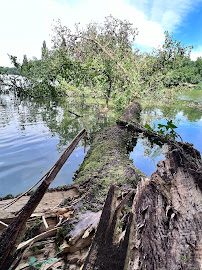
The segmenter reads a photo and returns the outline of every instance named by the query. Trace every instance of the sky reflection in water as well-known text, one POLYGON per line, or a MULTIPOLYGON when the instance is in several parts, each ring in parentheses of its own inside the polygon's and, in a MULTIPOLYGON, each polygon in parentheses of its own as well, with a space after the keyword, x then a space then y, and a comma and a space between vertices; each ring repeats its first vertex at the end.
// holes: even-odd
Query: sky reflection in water
MULTIPOLYGON (((71 103, 64 99, 53 101, 39 101, 21 100, 6 96, 0 95, 0 197, 10 193, 17 194, 25 191, 30 187, 48 171, 59 157, 63 151, 81 129, 85 127, 89 133, 105 127, 115 122, 117 116, 111 112, 104 118, 100 117, 98 113, 100 106, 96 103, 90 106, 79 101, 75 103, 71 103), (68 112, 68 110, 73 111, 82 116, 78 118, 68 112)), ((202 115, 201 110, 180 106, 166 106, 158 108, 154 106, 146 107, 142 113, 142 123, 159 123, 166 122, 165 118, 174 120, 175 124, 180 127, 177 130, 185 142, 194 143, 195 147, 202 152, 202 115)), ((82 162, 84 157, 84 142, 82 141, 70 157, 59 173, 51 186, 54 187, 71 183, 73 174, 82 162)), ((147 154, 149 150, 145 146, 145 141, 139 139, 137 145, 130 156, 136 166, 148 175, 155 171, 155 165, 162 155, 157 157, 153 160, 147 154)))

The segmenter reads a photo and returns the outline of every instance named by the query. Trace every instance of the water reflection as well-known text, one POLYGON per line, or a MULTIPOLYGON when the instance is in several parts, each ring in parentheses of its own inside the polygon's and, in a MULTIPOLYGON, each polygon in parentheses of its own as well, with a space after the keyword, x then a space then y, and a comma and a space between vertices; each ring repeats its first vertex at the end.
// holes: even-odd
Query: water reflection
MULTIPOLYGON (((114 123, 118 116, 111 110, 104 116, 99 114, 100 109, 104 107, 95 102, 90 104, 79 99, 75 100, 68 99, 63 98, 55 100, 39 100, 21 99, 6 95, 1 95, 0 100, 0 197, 10 193, 17 194, 25 191, 43 175, 52 165, 59 158, 60 154, 82 128, 86 128, 90 132, 94 132, 114 123), (82 117, 77 117, 68 111, 74 112, 82 117)), ((143 124, 147 123, 151 125, 166 121, 172 119, 178 127, 177 131, 185 141, 194 143, 195 147, 202 152, 202 112, 200 109, 189 107, 181 100, 178 105, 156 106, 155 104, 145 105, 142 112, 141 119, 143 124)), ((155 165, 158 160, 163 157, 158 149, 149 149, 145 140, 139 139, 138 143, 130 157, 134 160, 135 165, 149 176, 155 169, 155 165)), ((85 155, 83 147, 84 143, 83 140, 79 146, 73 153, 54 181, 52 186, 56 186, 70 183, 72 180, 73 172, 77 170, 85 155)))
MULTIPOLYGON (((173 120, 174 124, 178 127, 176 131, 182 138, 184 142, 193 143, 195 148, 199 150, 202 154, 202 110, 198 108, 188 107, 186 102, 179 102, 179 104, 175 105, 174 104, 161 106, 149 105, 145 106, 142 111, 141 120, 143 124, 147 123, 154 128, 160 123, 162 124, 166 124, 168 120, 173 120)), ((144 172, 149 176, 155 171, 157 162, 164 157, 159 147, 149 148, 147 140, 139 139, 137 145, 129 157, 134 160, 134 165, 144 172)))
MULTIPOLYGON (((114 121, 115 115, 112 113, 101 119, 98 118, 99 104, 89 105, 79 102, 75 102, 64 99, 58 100, 53 100, 39 101, 26 99, 22 100, 10 95, 1 95, 0 98, 0 187, 0 197, 10 193, 17 194, 25 191, 43 175, 54 163, 59 157, 61 153, 83 127, 87 128, 88 132, 100 130, 114 121), (77 117, 67 111, 69 110, 74 111, 83 117, 77 117)), ((82 162, 85 155, 83 146, 85 142, 81 141, 79 147, 75 150, 54 181, 52 186, 56 186, 70 183, 74 172, 82 162)))
POLYGON ((178 97, 178 99, 183 100, 189 101, 202 102, 202 90, 200 87, 199 89, 196 87, 195 87, 191 88, 191 89, 187 91, 188 90, 181 91, 178 97))

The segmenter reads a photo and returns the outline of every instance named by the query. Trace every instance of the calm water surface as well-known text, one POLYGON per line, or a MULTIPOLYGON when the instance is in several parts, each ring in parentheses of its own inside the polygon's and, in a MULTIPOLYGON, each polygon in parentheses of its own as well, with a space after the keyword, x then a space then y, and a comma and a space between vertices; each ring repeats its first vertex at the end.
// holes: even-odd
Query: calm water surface
MULTIPOLYGON (((100 117, 98 113, 100 106, 96 103, 92 105, 87 105, 79 101, 75 103, 70 100, 62 99, 55 101, 48 100, 43 102, 31 100, 22 100, 6 95, 0 95, 0 197, 10 193, 15 195, 25 191, 35 183, 55 162, 58 159, 62 152, 81 129, 85 127, 90 132, 101 129, 113 123, 117 116, 110 112, 105 118, 100 117), (77 117, 69 112, 69 110, 81 115, 83 117, 77 117)), ((182 137, 184 141, 193 143, 198 150, 202 152, 202 111, 196 108, 190 108, 180 104, 178 106, 170 105, 158 107, 152 104, 145 107, 142 113, 142 123, 158 123, 166 122, 166 119, 173 119, 175 123, 179 127, 177 131, 182 137)), ((143 171, 149 176, 155 169, 155 164, 162 156, 158 148, 150 149, 145 140, 139 139, 137 145, 130 156, 136 166, 143 171)), ((85 155, 84 150, 84 142, 82 141, 70 157, 57 176, 51 186, 54 187, 71 183, 73 174, 78 168, 82 161, 85 155)), ((199 97, 197 92, 197 101, 193 99, 194 102, 201 102, 202 98, 200 90, 199 97)))
MULTIPOLYGON (((113 114, 103 118, 99 118, 98 113, 99 105, 95 104, 90 106, 80 103, 75 104, 67 103, 66 99, 55 101, 47 101, 43 102, 28 100, 22 100, 6 95, 1 95, 0 98, 0 197, 11 193, 15 195, 25 191, 30 187, 48 171, 57 160, 63 151, 82 128, 86 128, 90 132, 101 129, 108 125, 114 121, 113 114), (81 115, 83 117, 77 117, 69 112, 69 110, 81 115)), ((84 150, 84 142, 81 141, 61 170, 50 187, 54 187, 67 184, 72 182, 72 176, 82 162, 85 155, 84 150)))

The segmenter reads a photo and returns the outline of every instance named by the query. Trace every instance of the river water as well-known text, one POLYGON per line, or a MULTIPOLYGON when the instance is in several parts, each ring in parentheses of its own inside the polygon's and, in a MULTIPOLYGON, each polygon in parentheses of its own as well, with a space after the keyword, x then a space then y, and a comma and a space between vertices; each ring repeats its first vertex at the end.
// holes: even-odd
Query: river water
MULTIPOLYGON (((81 129, 85 127, 90 133, 101 129, 113 123, 118 116, 111 110, 104 117, 97 112, 103 107, 97 103, 86 104, 80 100, 75 101, 70 99, 48 100, 43 101, 26 99, 22 100, 11 95, 0 94, 0 198, 10 193, 16 195, 27 190, 30 187, 49 170, 67 146, 81 129), (72 112, 82 116, 77 118, 72 112)), ((199 105, 202 101, 202 91, 198 90, 197 95, 197 99, 189 93, 187 95, 183 93, 179 98, 181 100, 178 105, 167 104, 167 106, 145 105, 141 115, 142 123, 148 123, 151 125, 155 123, 165 123, 169 119, 173 119, 174 123, 179 127, 177 131, 181 136, 185 142, 193 143, 196 148, 202 152, 202 110, 195 107, 190 107, 190 104, 194 102, 199 105), (187 101, 186 107, 183 100, 187 101)), ((137 145, 130 156, 132 162, 149 176, 155 169, 155 165, 158 160, 163 157, 158 148, 150 149, 144 140, 139 139, 137 145)), ((84 159, 84 141, 81 141, 66 163, 61 170, 50 187, 65 185, 72 182, 72 176, 84 159)))

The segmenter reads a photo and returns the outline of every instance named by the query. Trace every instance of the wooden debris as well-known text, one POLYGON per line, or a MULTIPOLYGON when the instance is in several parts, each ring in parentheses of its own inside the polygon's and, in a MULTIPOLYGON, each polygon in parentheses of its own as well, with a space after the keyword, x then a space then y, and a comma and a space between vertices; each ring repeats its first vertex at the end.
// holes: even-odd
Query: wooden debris
POLYGON ((0 224, 4 226, 4 227, 8 227, 8 224, 4 223, 5 222, 0 221, 0 224))
POLYGON ((45 216, 42 216, 42 220, 44 225, 47 230, 49 227, 45 218, 45 216))
MULTIPOLYGON (((181 269, 200 270, 202 265, 202 193, 198 181, 202 181, 202 175, 197 174, 197 181, 192 171, 190 173, 190 167, 183 166, 187 162, 183 155, 178 148, 173 151, 167 152, 165 161, 160 161, 157 165, 157 171, 152 174, 151 178, 138 184, 137 193, 134 200, 133 211, 135 215, 135 222, 133 232, 133 243, 128 270, 134 270, 145 269, 149 270, 158 269, 166 270, 170 269, 175 270, 181 269)), ((193 151, 190 155, 195 155, 193 151)))
POLYGON ((89 247, 92 242, 93 236, 94 238, 94 233, 90 233, 92 234, 88 234, 90 235, 84 239, 85 238, 81 238, 83 237, 79 238, 74 244, 68 244, 70 243, 66 241, 65 240, 61 246, 61 250, 60 254, 69 253, 74 253, 85 248, 85 247, 89 247))
POLYGON ((120 212, 123 207, 128 200, 134 192, 134 190, 131 191, 119 205, 116 209, 116 204, 118 192, 118 188, 112 184, 108 193, 97 230, 96 234, 91 247, 83 268, 84 270, 86 269, 91 270, 89 269, 106 270, 104 269, 113 270, 123 270, 128 264, 128 252, 130 245, 130 241, 131 230, 133 222, 133 215, 134 214, 130 213, 124 239, 120 243, 115 243, 116 230, 120 212))
POLYGON ((75 138, 72 142, 66 149, 56 163, 52 169, 45 178, 41 184, 30 198, 26 205, 22 208, 18 216, 8 227, 3 233, 0 238, 0 268, 3 270, 7 270, 11 265, 14 259, 11 253, 14 246, 16 240, 20 231, 39 203, 47 190, 49 186, 55 178, 58 173, 81 139, 86 132, 84 128, 75 138))
POLYGON ((96 212, 86 211, 86 213, 80 215, 80 219, 78 223, 76 224, 75 225, 74 229, 71 231, 69 237, 70 237, 69 242, 70 245, 74 245, 78 239, 82 237, 86 231, 87 229, 90 233, 93 229, 97 228, 101 214, 101 211, 96 212))
POLYGON ((36 242, 37 241, 45 239, 49 237, 55 236, 57 232, 57 228, 53 228, 55 229, 52 229, 36 236, 26 241, 19 244, 17 248, 17 250, 26 248, 27 247, 32 243, 36 242))
MULTIPOLYGON (((59 204, 63 202, 66 198, 70 198, 70 199, 78 197, 78 190, 77 183, 66 188, 66 190, 61 190, 47 191, 37 207, 32 214, 31 217, 39 217, 39 218, 44 215, 46 216, 44 217, 54 217, 56 216, 56 212, 52 211, 59 206, 59 204)), ((0 221, 9 224, 16 218, 15 213, 20 211, 21 208, 27 203, 31 196, 24 196, 21 198, 8 208, 4 209, 0 208, 0 221)), ((5 201, 1 201, 0 204, 1 206, 5 205, 5 201)), ((12 201, 11 198, 10 200, 6 200, 6 203, 12 201)))

